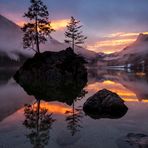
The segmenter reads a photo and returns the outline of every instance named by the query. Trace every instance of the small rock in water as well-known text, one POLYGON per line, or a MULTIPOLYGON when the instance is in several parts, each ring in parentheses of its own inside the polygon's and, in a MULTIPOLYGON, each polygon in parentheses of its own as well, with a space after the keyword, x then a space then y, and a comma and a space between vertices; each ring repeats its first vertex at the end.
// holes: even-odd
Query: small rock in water
POLYGON ((126 148, 148 148, 148 135, 142 134, 129 133, 129 134, 126 135, 128 136, 120 138, 117 142, 118 147, 121 148, 125 147, 126 148))
POLYGON ((124 99, 123 101, 117 94, 110 91, 106 89, 105 89, 98 91, 98 92, 89 98, 87 100, 84 104, 83 107, 84 112, 91 117, 95 119, 104 118, 120 118, 125 115, 128 109, 124 103, 124 99))

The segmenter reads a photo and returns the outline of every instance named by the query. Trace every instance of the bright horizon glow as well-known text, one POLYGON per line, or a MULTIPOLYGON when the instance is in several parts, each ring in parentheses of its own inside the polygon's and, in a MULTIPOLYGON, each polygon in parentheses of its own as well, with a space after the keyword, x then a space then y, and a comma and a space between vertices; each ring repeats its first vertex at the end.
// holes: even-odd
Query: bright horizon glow
POLYGON ((53 29, 58 30, 64 30, 62 29, 66 28, 67 25, 69 21, 69 19, 63 19, 61 20, 53 20, 51 23, 51 27, 52 25, 53 29))
MULTIPOLYGON (((89 43, 88 44, 86 40, 86 48, 89 50, 96 52, 103 52, 107 54, 112 54, 110 53, 118 52, 122 50, 126 47, 133 43, 137 38, 140 33, 136 32, 127 32, 129 33, 123 32, 114 32, 116 33, 107 34, 101 37, 97 37, 101 39, 95 42, 92 41, 89 43)), ((56 30, 57 35, 60 31, 61 33, 59 34, 63 34, 62 38, 64 37, 64 30, 66 27, 69 21, 69 19, 58 19, 60 20, 55 20, 51 21, 51 27, 56 30)), ((26 23, 26 22, 22 20, 23 21, 19 21, 15 23, 21 27, 26 23)), ((144 34, 148 34, 148 32, 141 32, 144 34)))
MULTIPOLYGON (((97 52, 103 52, 107 54, 113 53, 116 52, 123 50, 123 49, 131 44, 135 41, 136 41, 137 38, 140 33, 133 33, 135 32, 128 33, 123 32, 119 32, 115 33, 109 34, 101 38, 103 39, 94 43, 91 43, 87 45, 87 49, 97 52)), ((148 32, 143 32, 143 34, 148 34, 148 32)))
POLYGON ((91 45, 89 45, 86 47, 90 50, 92 50, 96 52, 103 52, 107 54, 119 51, 121 50, 135 41, 135 39, 115 39, 111 40, 99 41, 91 45))
POLYGON ((65 114, 68 110, 68 112, 72 112, 72 108, 66 105, 53 103, 43 102, 40 103, 40 108, 46 109, 49 111, 47 112, 59 114, 65 114))
POLYGON ((88 90, 86 91, 90 91, 94 93, 97 92, 97 91, 102 89, 105 88, 111 91, 116 93, 126 102, 141 102, 148 103, 148 100, 143 99, 139 98, 137 98, 136 94, 129 90, 119 83, 113 81, 107 80, 108 81, 104 81, 103 83, 96 82, 92 84, 89 84, 86 89, 88 90))
MULTIPOLYGON (((59 30, 64 30, 62 29, 66 28, 67 25, 69 21, 69 19, 62 19, 60 20, 53 20, 51 23, 51 27, 56 30, 58 31, 59 30)), ((20 21, 16 22, 17 25, 21 27, 23 27, 24 24, 28 22, 25 21, 20 21)))

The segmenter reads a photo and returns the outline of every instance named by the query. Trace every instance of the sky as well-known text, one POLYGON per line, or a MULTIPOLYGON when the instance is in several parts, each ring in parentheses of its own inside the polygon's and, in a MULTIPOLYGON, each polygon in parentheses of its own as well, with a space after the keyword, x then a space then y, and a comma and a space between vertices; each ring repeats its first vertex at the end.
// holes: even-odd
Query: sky
MULTIPOLYGON (((49 12, 49 20, 51 20, 53 28, 55 28, 56 32, 52 33, 51 36, 62 42, 64 41, 64 32, 71 16, 74 16, 78 20, 80 20, 83 26, 82 31, 83 29, 83 34, 87 36, 88 38, 84 46, 89 49, 97 52, 101 52, 110 53, 122 50, 122 49, 130 44, 135 41, 139 33, 146 33, 147 35, 148 29, 148 0, 42 0, 47 5, 49 12)), ((24 12, 26 12, 30 4, 30 0, 0 0, 0 14, 6 17, 21 26, 22 26, 25 21, 23 17, 24 12)))

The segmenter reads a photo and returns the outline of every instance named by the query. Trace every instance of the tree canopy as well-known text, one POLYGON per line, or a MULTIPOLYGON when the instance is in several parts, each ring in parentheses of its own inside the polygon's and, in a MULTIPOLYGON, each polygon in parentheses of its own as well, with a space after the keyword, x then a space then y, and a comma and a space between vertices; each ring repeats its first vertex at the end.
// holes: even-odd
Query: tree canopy
POLYGON ((29 19, 29 22, 23 25, 22 29, 24 33, 23 42, 24 48, 30 48, 36 52, 40 53, 40 45, 41 43, 45 43, 47 40, 47 38, 54 29, 52 29, 51 24, 48 17, 49 17, 49 13, 46 5, 40 0, 30 0, 31 5, 28 9, 28 11, 24 14, 24 18, 25 17, 29 19))
POLYGON ((67 26, 67 30, 65 32, 65 38, 66 36, 65 42, 67 43, 71 43, 72 45, 73 51, 75 47, 75 45, 80 45, 84 44, 84 43, 87 38, 87 37, 82 34, 83 33, 80 29, 82 28, 82 25, 79 25, 80 21, 77 20, 72 16, 70 21, 68 25, 67 26))

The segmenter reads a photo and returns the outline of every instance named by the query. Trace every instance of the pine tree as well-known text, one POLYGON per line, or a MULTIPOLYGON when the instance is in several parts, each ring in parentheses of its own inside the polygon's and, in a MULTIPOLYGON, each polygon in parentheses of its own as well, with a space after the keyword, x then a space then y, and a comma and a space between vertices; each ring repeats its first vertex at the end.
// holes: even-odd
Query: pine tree
POLYGON ((54 31, 51 26, 51 21, 50 23, 48 19, 49 15, 46 5, 45 6, 41 0, 30 0, 31 6, 28 8, 28 12, 24 14, 24 17, 28 18, 31 21, 28 23, 24 24, 23 28, 22 29, 24 33, 23 42, 24 48, 30 48, 35 51, 35 52, 40 53, 40 43, 45 43, 47 41, 47 37, 49 36, 52 31, 54 31), (36 46, 36 48, 33 47, 36 46))
POLYGON ((75 45, 80 45, 84 44, 84 43, 87 38, 86 36, 82 35, 82 31, 80 30, 82 27, 82 25, 79 25, 80 21, 78 21, 73 17, 71 17, 71 19, 68 25, 67 26, 67 31, 65 33, 65 37, 68 38, 64 41, 67 43, 71 43, 72 44, 72 48, 74 51, 75 45))

